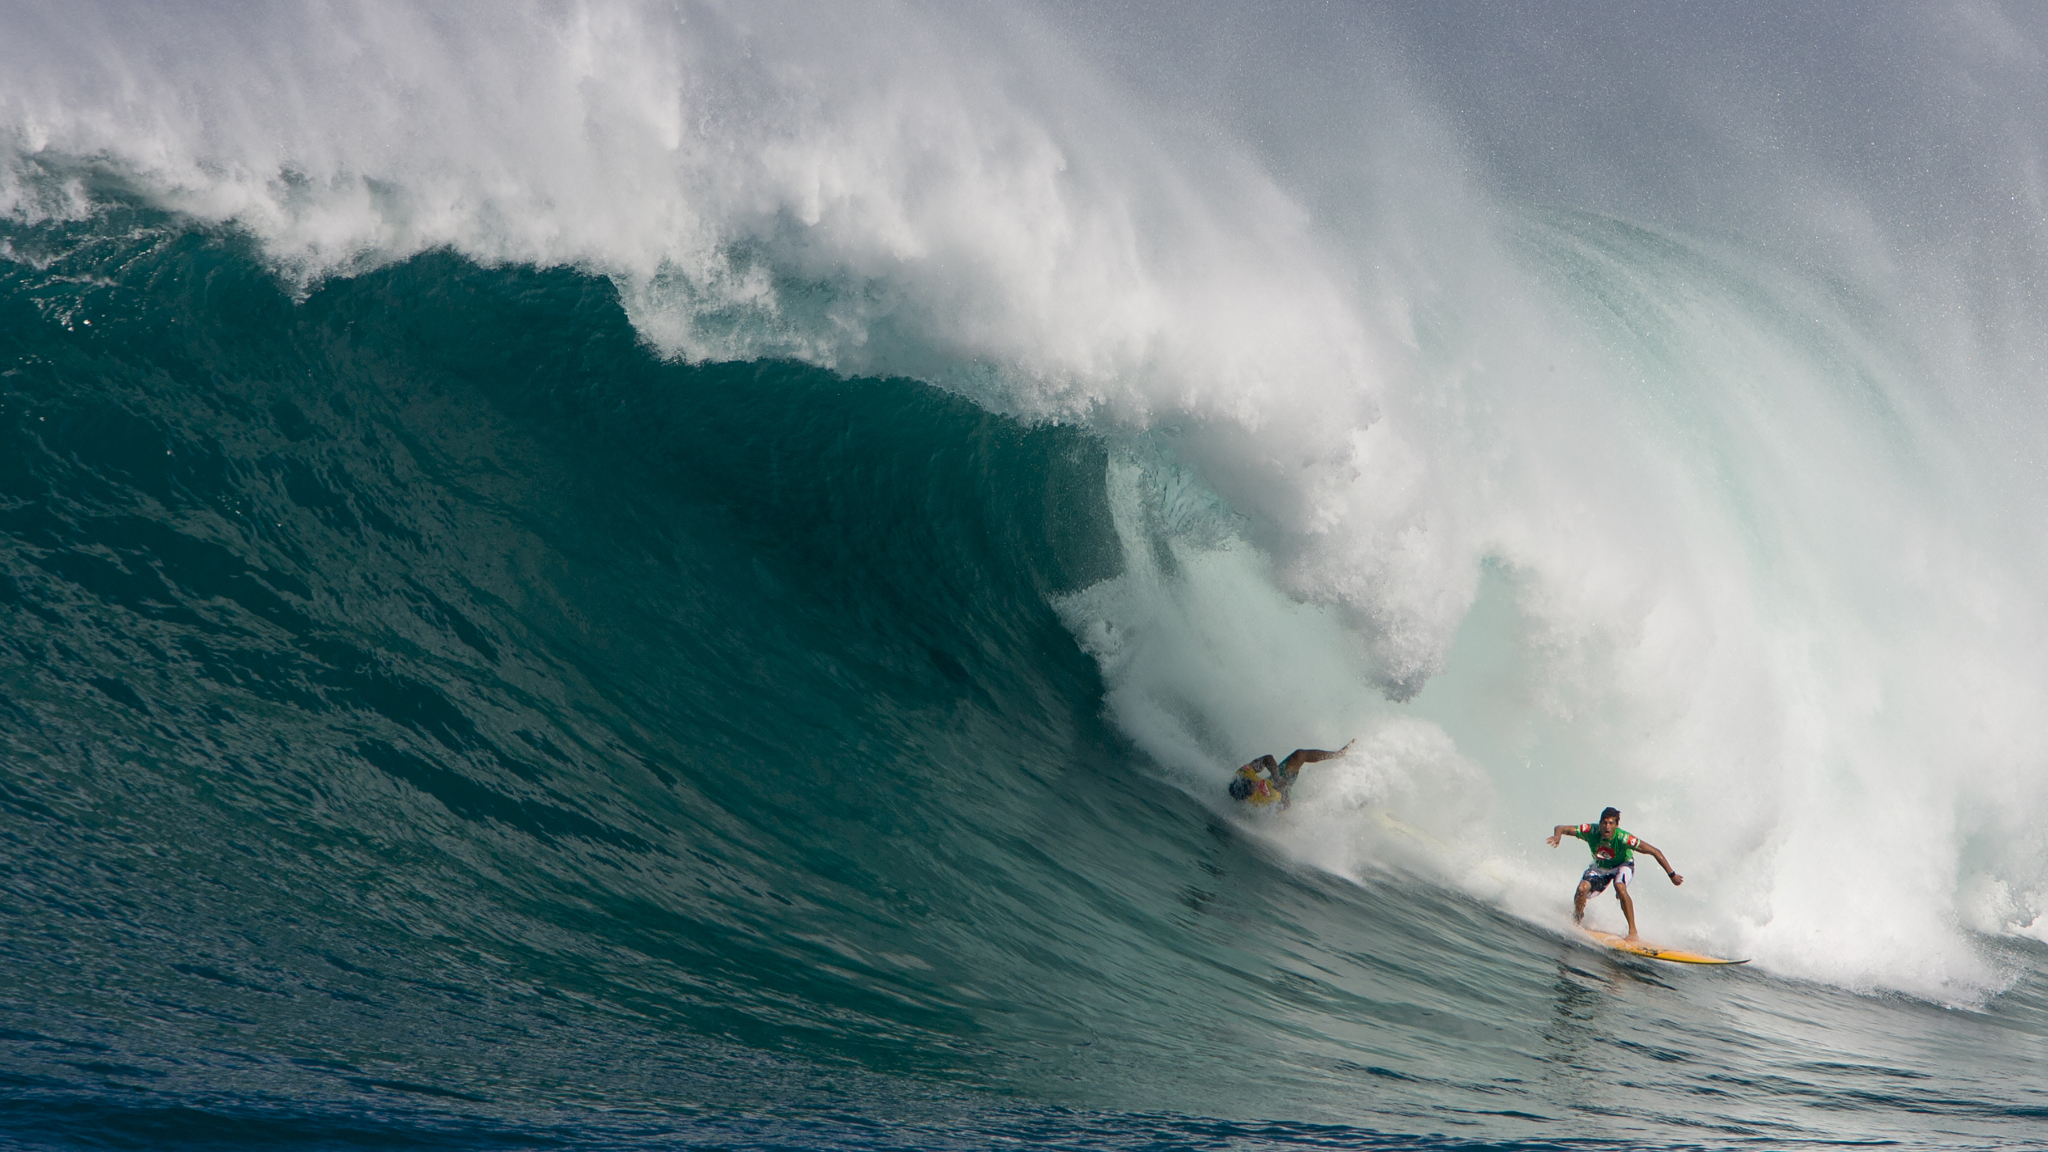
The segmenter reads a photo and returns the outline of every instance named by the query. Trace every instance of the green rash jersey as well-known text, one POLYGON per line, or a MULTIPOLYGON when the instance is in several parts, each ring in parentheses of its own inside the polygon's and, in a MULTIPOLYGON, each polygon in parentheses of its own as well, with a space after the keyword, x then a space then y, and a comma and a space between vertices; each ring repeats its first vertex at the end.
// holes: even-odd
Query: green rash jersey
POLYGON ((1638 841, 1636 837, 1618 828, 1609 836, 1602 835, 1597 824, 1581 824, 1573 834, 1591 846, 1595 866, 1602 869, 1612 869, 1632 861, 1638 841))

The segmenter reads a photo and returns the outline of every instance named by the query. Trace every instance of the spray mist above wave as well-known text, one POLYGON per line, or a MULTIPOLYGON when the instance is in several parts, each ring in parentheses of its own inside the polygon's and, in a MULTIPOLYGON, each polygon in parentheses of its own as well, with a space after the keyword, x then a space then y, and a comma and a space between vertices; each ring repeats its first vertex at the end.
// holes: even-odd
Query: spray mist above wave
MULTIPOLYGON (((1570 211, 1535 212, 1487 188, 1471 155, 1500 124, 1435 112, 1427 38, 1277 19, 1263 70, 1204 89, 1174 75, 1228 50, 1196 20, 1074 32, 1074 12, 994 15, 909 5, 539 3, 425 8, 364 0, 332 6, 9 8, 0 75, 1 196, 16 217, 81 214, 97 195, 131 195, 249 231, 287 275, 311 281, 446 246, 483 262, 572 265, 612 277, 644 338, 687 360, 788 357, 849 372, 914 374, 1029 418, 1083 421, 1113 437, 1145 436, 1120 487, 1130 556, 1123 582, 1061 607, 1110 675, 1112 712, 1150 754, 1187 771, 1286 739, 1273 718, 1376 732, 1370 778, 1332 786, 1328 806, 1408 800, 1457 817, 1504 860, 1493 883, 1533 891, 1550 861, 1514 862, 1525 829, 1486 819, 1496 797, 1556 820, 1613 800, 1659 826, 1657 841, 1721 881, 1685 890, 1674 923, 1741 944, 1783 971, 1964 999, 1998 983, 1957 928, 2024 929, 2048 913, 2048 859, 2027 825, 2041 809, 2047 624, 2029 592, 2048 557, 2038 529, 1986 512, 2038 496, 2041 478, 1976 450, 1997 417, 1970 365, 2019 362, 2040 331, 1927 322, 1931 289, 1901 292, 1900 254, 1874 241, 1788 246, 1819 266, 1570 211)), ((1615 169, 1636 141, 1560 136, 1615 169)), ((1627 208, 1683 219, 1638 171, 1627 208)), ((1721 214, 1739 225, 1782 199, 1721 214)), ((1775 155, 1765 184, 1795 189, 1775 155)), ((1875 195, 1858 218, 1896 219, 1875 195)))

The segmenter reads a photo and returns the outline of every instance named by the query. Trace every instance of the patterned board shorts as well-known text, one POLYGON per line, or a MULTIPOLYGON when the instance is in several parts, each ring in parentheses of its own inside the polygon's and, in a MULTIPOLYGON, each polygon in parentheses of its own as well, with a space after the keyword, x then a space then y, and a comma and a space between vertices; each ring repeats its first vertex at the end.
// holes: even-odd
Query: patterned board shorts
POLYGON ((1590 884, 1590 893, 1597 894, 1603 892, 1611 883, 1618 880, 1624 887, 1633 881, 1634 860, 1609 869, 1602 869, 1597 864, 1588 867, 1582 875, 1582 881, 1590 884))

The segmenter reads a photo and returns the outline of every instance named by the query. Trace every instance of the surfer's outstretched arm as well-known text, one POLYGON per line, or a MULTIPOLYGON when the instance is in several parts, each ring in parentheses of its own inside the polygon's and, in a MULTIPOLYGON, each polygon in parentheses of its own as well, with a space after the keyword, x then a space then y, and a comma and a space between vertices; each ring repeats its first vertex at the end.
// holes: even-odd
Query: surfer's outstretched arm
POLYGON ((1564 836, 1575 834, 1579 825, 1561 825, 1554 826, 1554 831, 1547 839, 1548 846, 1557 847, 1564 836))
POLYGON ((1282 768, 1291 775, 1299 771, 1302 766, 1335 758, 1347 752, 1356 743, 1355 738, 1342 748, 1334 751, 1315 749, 1298 749, 1291 753, 1282 763, 1282 768))
POLYGON ((1637 851, 1648 854, 1657 860, 1674 886, 1682 885, 1684 878, 1674 871, 1662 851, 1645 841, 1638 838, 1634 846, 1637 851))

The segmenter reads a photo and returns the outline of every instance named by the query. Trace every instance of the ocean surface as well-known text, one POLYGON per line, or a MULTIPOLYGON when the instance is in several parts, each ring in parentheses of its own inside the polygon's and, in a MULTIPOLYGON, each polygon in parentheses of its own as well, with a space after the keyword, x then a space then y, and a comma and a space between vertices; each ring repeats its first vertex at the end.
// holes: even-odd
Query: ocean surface
POLYGON ((321 5, 0 5, 0 1144, 28 1148, 1418 1149, 2035 1148, 2048 1142, 2048 463, 2047 24, 2005 6, 1202 5, 402 4, 321 5), (1570 928, 1583 845, 1542 840, 1611 804, 1686 877, 1642 870, 1633 898, 1646 937, 1751 962, 1703 968, 1619 956, 1570 928), (1287 811, 1245 810, 1224 789, 1238 763, 1357 739, 1349 755, 1306 768, 1287 811))

